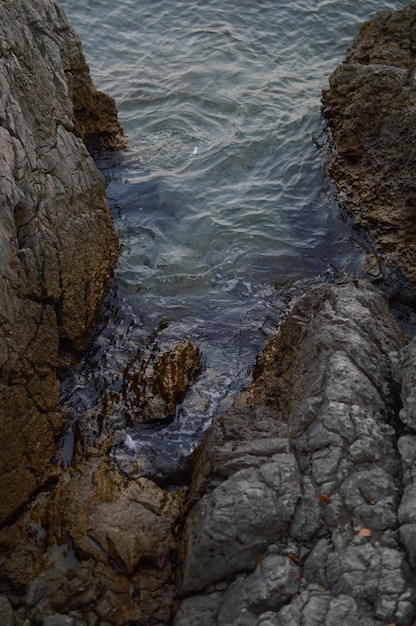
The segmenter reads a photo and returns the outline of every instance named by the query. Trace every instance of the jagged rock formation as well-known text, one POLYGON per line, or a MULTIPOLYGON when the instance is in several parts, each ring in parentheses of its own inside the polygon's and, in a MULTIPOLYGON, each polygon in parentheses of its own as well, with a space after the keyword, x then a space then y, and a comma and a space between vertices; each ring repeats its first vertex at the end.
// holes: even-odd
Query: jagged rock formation
MULTIPOLYGON (((349 284, 318 287, 295 304, 261 358, 258 379, 211 428, 197 453, 181 547, 183 564, 181 593, 184 598, 175 620, 175 626, 234 626, 314 624, 413 624, 416 597, 409 560, 414 568, 415 506, 414 435, 403 436, 398 443, 405 470, 405 492, 401 501, 402 477, 400 457, 396 447, 398 408, 396 377, 398 357, 406 341, 394 319, 389 315, 384 297, 369 284, 349 284), (399 530, 408 550, 403 549, 397 529, 399 522, 406 524, 399 530)), ((407 372, 409 348, 405 348, 402 359, 407 372)))
POLYGON ((50 462, 55 448, 54 437, 59 430, 61 419, 56 408, 59 386, 56 376, 59 349, 82 348, 85 332, 91 325, 118 253, 118 242, 109 212, 102 180, 81 139, 103 138, 100 145, 114 147, 123 143, 113 101, 97 93, 91 82, 78 37, 67 23, 64 13, 53 0, 5 0, 0 6, 0 180, 2 205, 0 219, 0 264, 1 282, 0 305, 0 439, 2 443, 0 457, 0 523, 10 517, 51 474, 50 462), (90 113, 98 98, 107 114, 106 119, 90 113))
POLYGON ((335 70, 330 79, 330 88, 323 93, 323 112, 331 129, 335 148, 331 157, 330 174, 337 186, 340 198, 345 205, 356 217, 356 223, 375 239, 377 256, 392 268, 398 268, 412 283, 416 281, 416 187, 415 179, 416 157, 416 88, 415 84, 416 56, 416 3, 412 2, 402 9, 394 12, 380 12, 375 18, 364 25, 347 53, 345 62, 335 70))

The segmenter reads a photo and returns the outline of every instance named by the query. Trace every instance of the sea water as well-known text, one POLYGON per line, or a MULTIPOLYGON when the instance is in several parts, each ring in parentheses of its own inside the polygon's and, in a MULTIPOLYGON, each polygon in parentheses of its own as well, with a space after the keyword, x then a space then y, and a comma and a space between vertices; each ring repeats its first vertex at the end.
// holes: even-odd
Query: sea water
POLYGON ((200 440, 212 417, 229 405, 235 395, 250 382, 255 357, 275 330, 288 298, 316 283, 332 280, 345 273, 361 275, 366 251, 341 213, 326 171, 328 143, 320 113, 320 94, 364 21, 380 10, 397 9, 406 2, 366 0, 229 0, 157 0, 61 0, 68 17, 80 36, 95 85, 115 98, 130 150, 111 161, 99 161, 107 186, 107 194, 122 245, 107 320, 89 354, 62 386, 71 428, 79 415, 103 411, 103 394, 119 395, 124 371, 129 361, 152 344, 167 347, 186 338, 199 345, 204 370, 168 428, 128 426, 123 415, 122 397, 112 405, 109 427, 114 437, 113 457, 126 467, 140 453, 149 472, 162 472, 179 458, 186 457, 200 440))

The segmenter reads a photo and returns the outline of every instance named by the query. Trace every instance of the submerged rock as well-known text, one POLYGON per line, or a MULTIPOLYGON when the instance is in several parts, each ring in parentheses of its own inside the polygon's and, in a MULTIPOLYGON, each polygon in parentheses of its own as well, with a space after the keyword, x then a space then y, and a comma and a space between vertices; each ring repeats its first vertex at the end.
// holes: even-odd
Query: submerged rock
MULTIPOLYGON (((291 625, 305 623, 411 624, 414 617, 415 591, 407 554, 397 533, 402 484, 400 459, 396 450, 397 390, 393 373, 400 351, 406 342, 381 293, 368 284, 351 282, 337 286, 320 286, 294 304, 276 336, 259 360, 257 380, 236 400, 232 408, 215 421, 195 456, 195 467, 181 547, 183 565, 181 595, 185 596, 175 620, 175 626, 243 624, 291 625), (204 617, 197 622, 198 610, 204 617)), ((406 538, 410 544, 414 534, 413 525, 406 538)), ((409 498, 414 482, 413 473, 409 480, 409 498)))
POLYGON ((122 128, 116 123, 114 105, 109 104, 110 127, 94 110, 94 122, 88 122, 96 97, 102 100, 93 87, 77 36, 68 24, 62 10, 53 0, 1 2, 0 13, 0 173, 2 193, 2 207, 0 217, 0 271, 1 279, 0 308, 0 439, 2 443, 0 455, 0 523, 12 516, 39 486, 45 484, 54 472, 50 462, 55 450, 55 438, 61 427, 61 416, 57 408, 59 385, 56 374, 59 350, 82 349, 85 333, 91 326, 118 253, 119 245, 108 208, 103 182, 81 139, 93 134, 112 138, 110 144, 116 144, 122 128))
POLYGON ((416 89, 415 82, 416 2, 412 3, 395 12, 382 12, 364 25, 348 51, 344 63, 336 69, 330 78, 330 87, 323 92, 323 113, 331 128, 334 145, 329 171, 336 184, 341 202, 356 215, 356 223, 375 239, 377 256, 392 268, 398 268, 409 281, 416 283, 416 190, 415 176, 416 160, 416 89))

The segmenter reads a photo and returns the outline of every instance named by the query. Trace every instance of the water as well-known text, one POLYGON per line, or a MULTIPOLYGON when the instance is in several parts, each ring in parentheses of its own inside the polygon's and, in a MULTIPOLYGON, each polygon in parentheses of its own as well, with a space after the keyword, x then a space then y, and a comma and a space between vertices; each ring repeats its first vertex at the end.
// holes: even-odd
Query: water
POLYGON ((80 415, 90 415, 90 437, 112 435, 112 457, 128 471, 163 472, 195 447, 213 415, 225 408, 250 379, 254 359, 276 327, 289 296, 315 283, 330 280, 345 272, 363 274, 364 250, 340 215, 334 192, 326 176, 326 143, 320 113, 320 96, 331 72, 340 63, 360 24, 381 9, 397 9, 406 2, 312 0, 284 1, 212 1, 62 0, 61 4, 80 35, 95 85, 115 98, 130 150, 113 161, 101 161, 109 200, 122 243, 107 322, 88 357, 62 386, 70 427, 80 415), (168 428, 131 426, 121 393, 124 370, 139 351, 157 350, 188 337, 200 347, 205 370, 168 428))

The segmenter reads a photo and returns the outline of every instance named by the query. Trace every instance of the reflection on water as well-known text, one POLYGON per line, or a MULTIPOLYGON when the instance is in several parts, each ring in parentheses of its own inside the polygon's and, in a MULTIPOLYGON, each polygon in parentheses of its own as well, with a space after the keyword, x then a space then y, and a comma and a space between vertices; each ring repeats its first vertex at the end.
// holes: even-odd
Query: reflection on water
MULTIPOLYGON (((342 221, 332 188, 325 176, 326 155, 320 115, 320 93, 362 21, 380 8, 378 2, 316 0, 227 2, 123 0, 115 4, 109 0, 62 0, 62 5, 81 36, 96 85, 115 97, 131 149, 98 162, 106 181, 109 201, 122 244, 106 324, 87 359, 63 386, 63 400, 68 409, 69 423, 75 423, 78 415, 89 414, 91 437, 100 437, 100 429, 113 434, 113 455, 125 467, 163 469, 176 457, 185 456, 193 449, 214 414, 223 410, 249 381, 254 359, 274 330, 290 294, 346 272, 361 274, 364 256, 349 226, 342 221), (169 428, 128 427, 120 390, 125 366, 141 346, 168 345, 186 338, 198 344, 204 358, 204 370, 169 428)), ((385 9, 398 8, 403 2, 385 2, 385 9)))

